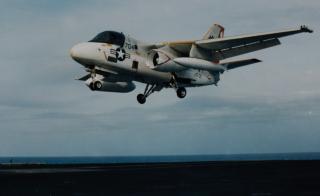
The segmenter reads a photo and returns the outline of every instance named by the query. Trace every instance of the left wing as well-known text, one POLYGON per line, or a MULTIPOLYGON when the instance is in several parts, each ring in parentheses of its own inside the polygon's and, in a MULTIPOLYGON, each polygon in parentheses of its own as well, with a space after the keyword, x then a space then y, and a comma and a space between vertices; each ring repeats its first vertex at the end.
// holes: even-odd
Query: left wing
POLYGON ((309 28, 305 26, 301 26, 300 28, 268 33, 263 33, 248 35, 237 36, 217 39, 212 39, 196 41, 195 44, 200 47, 207 50, 211 50, 215 53, 214 60, 221 60, 235 56, 259 50, 278 45, 280 44, 279 38, 296 34, 305 32, 312 33, 313 31, 309 29, 309 28))
POLYGON ((257 34, 245 35, 231 37, 216 39, 211 39, 196 41, 195 43, 199 46, 205 49, 214 50, 220 50, 251 44, 257 42, 261 42, 273 39, 275 39, 283 37, 300 33, 305 32, 313 33, 311 32, 314 32, 305 26, 301 26, 301 27, 297 29, 293 29, 282 31, 267 33, 261 33, 257 34))
POLYGON ((240 55, 259 50, 275 46, 281 44, 278 38, 306 32, 310 33, 314 32, 306 26, 301 26, 300 28, 292 29, 281 31, 266 33, 262 33, 247 35, 243 35, 230 37, 210 39, 194 41, 187 41, 165 42, 154 46, 158 48, 166 45, 170 47, 175 50, 184 54, 188 54, 192 46, 195 45, 205 50, 212 51, 213 53, 213 60, 216 61, 221 60, 240 55))

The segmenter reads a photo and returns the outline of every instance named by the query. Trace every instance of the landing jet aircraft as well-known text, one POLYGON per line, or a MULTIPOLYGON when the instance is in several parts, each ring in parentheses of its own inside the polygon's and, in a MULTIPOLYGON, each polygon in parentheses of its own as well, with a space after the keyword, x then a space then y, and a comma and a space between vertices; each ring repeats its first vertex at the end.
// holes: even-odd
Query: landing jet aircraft
POLYGON ((304 32, 313 33, 307 26, 302 26, 298 28, 274 32, 253 34, 228 37, 224 37, 224 28, 220 25, 214 24, 200 40, 166 42, 150 44, 139 41, 125 34, 113 31, 107 31, 100 33, 90 41, 78 44, 72 47, 70 53, 72 58, 77 62, 84 66, 88 74, 77 79, 83 81, 92 91, 120 92, 125 93, 133 91, 135 87, 134 81, 147 84, 142 94, 138 94, 137 100, 140 104, 144 104, 149 96, 156 91, 160 91, 164 88, 173 88, 179 98, 183 98, 187 95, 186 87, 197 87, 209 85, 217 85, 220 79, 220 75, 229 70, 256 63, 261 62, 259 59, 249 59, 233 61, 224 61, 226 59, 251 52, 275 46, 280 44, 279 38, 304 32))

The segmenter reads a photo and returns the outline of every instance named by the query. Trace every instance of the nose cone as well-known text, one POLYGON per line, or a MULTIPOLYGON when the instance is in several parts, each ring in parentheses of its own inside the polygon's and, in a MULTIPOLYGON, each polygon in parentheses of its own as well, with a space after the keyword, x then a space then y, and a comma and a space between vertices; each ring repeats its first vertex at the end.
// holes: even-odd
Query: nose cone
POLYGON ((76 51, 75 46, 73 46, 70 50, 70 55, 73 60, 75 56, 75 49, 76 51))
POLYGON ((91 43, 81 43, 74 46, 70 49, 70 55, 72 59, 83 65, 89 65, 93 63, 93 61, 97 60, 97 47, 95 44, 91 43))
POLYGON ((78 44, 74 46, 70 49, 70 54, 71 58, 75 60, 75 61, 79 61, 83 56, 84 50, 83 52, 84 48, 83 50, 83 44, 78 44))

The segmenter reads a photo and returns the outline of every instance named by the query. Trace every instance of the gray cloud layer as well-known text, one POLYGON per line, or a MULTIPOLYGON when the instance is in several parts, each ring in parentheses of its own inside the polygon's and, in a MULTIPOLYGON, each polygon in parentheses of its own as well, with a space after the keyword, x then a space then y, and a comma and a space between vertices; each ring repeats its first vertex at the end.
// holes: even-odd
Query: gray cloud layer
POLYGON ((93 155, 192 154, 266 152, 320 151, 320 145, 316 142, 320 139, 319 126, 319 69, 317 57, 319 42, 318 36, 320 2, 315 0, 302 1, 294 0, 260 2, 248 0, 242 1, 102 1, 30 1, 0 1, 0 43, 1 88, 0 105, 0 155, 93 155), (151 96, 146 106, 139 106, 134 99, 137 91, 142 91, 143 86, 139 85, 136 92, 127 95, 110 93, 92 93, 82 84, 71 79, 84 73, 82 68, 69 58, 68 51, 71 46, 79 42, 88 40, 101 30, 110 29, 126 32, 139 39, 152 42, 181 39, 195 39, 201 37, 213 21, 224 25, 229 35, 267 31, 304 24, 309 24, 317 32, 312 35, 301 35, 284 39, 282 46, 245 56, 257 57, 265 61, 257 65, 250 66, 224 74, 219 87, 207 87, 188 90, 188 100, 179 101, 172 90, 166 90, 151 96))

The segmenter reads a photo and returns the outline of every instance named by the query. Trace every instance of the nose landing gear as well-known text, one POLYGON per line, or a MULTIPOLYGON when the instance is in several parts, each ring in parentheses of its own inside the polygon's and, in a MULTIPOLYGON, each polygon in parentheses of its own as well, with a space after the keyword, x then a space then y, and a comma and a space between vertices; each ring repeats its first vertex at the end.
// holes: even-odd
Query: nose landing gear
POLYGON ((96 79, 96 71, 94 67, 91 69, 86 70, 89 72, 90 72, 91 81, 89 85, 88 85, 89 87, 92 91, 99 90, 101 89, 103 85, 101 81, 97 80, 96 79))
POLYGON ((90 83, 89 86, 92 91, 99 90, 102 88, 102 82, 100 81, 94 81, 90 83))
POLYGON ((89 85, 88 85, 91 90, 93 91, 100 90, 102 88, 103 84, 102 84, 103 82, 97 79, 96 78, 96 71, 95 67, 91 67, 89 68, 85 71, 90 72, 91 81, 89 85))
POLYGON ((100 90, 102 87, 102 82, 100 81, 94 81, 89 84, 89 88, 93 91, 100 90))

